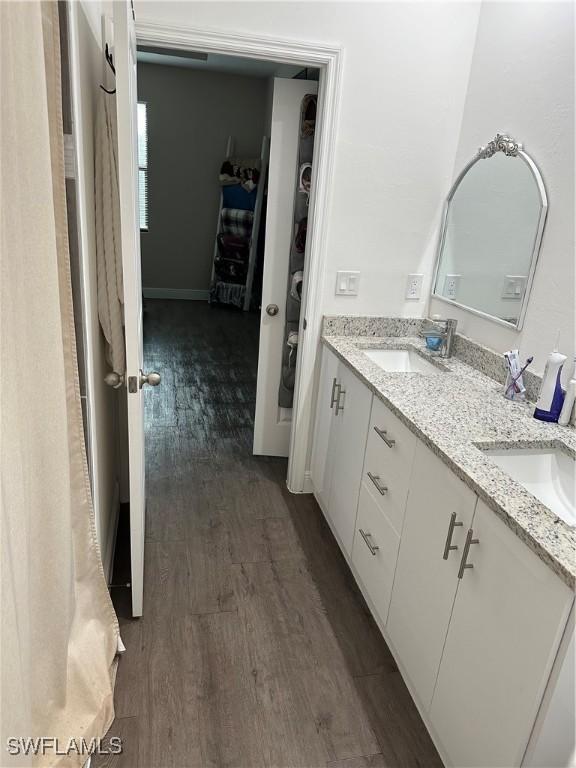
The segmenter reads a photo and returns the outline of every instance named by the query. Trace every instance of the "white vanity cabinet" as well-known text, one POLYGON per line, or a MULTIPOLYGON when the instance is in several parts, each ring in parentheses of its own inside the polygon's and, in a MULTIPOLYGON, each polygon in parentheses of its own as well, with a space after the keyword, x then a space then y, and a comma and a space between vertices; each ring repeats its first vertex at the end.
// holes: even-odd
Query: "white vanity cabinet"
POLYGON ((446 766, 520 767, 545 693, 550 698, 554 683, 550 675, 574 598, 572 591, 466 484, 369 390, 331 351, 324 347, 311 470, 315 494, 398 663, 446 766))
POLYGON ((429 449, 419 440, 416 449, 392 597, 386 628, 390 641, 399 658, 422 707, 427 710, 431 701, 458 584, 457 574, 466 534, 472 522, 477 496, 429 449))
POLYGON ((323 353, 319 399, 317 404, 316 423, 311 470, 311 476, 316 495, 339 543, 348 558, 351 554, 370 411, 372 400, 372 393, 355 375, 328 350, 324 348, 323 353))
POLYGON ((430 711, 431 723, 453 766, 520 766, 574 597, 572 592, 482 501, 478 501, 470 536, 479 543, 470 545, 466 563, 474 567, 465 569, 461 574, 430 711))

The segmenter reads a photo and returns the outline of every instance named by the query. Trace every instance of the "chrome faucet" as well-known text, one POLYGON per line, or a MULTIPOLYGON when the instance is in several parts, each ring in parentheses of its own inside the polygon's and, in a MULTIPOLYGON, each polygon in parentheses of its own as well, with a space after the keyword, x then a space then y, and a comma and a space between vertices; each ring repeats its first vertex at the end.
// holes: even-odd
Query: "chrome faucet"
POLYGON ((447 319, 445 320, 438 320, 434 322, 444 325, 444 330, 440 333, 442 340, 442 345, 440 351, 440 356, 444 358, 449 358, 453 355, 454 337, 456 333, 457 323, 457 319, 447 319))

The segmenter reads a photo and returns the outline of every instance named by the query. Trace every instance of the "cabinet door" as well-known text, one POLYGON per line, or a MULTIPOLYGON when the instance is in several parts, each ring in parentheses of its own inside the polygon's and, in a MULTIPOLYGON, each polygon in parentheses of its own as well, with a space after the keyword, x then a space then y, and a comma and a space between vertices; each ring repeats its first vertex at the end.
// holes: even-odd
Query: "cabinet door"
POLYGON ((344 365, 340 363, 338 377, 340 384, 339 402, 335 413, 334 452, 330 498, 327 513, 342 548, 347 556, 351 555, 359 493, 372 399, 372 394, 364 384, 344 365))
POLYGON ((483 502, 479 501, 473 523, 473 536, 480 543, 471 545, 467 561, 474 567, 464 571, 458 590, 430 712, 431 721, 451 763, 457 766, 519 766, 523 756, 573 598, 571 591, 483 502))
POLYGON ((335 426, 334 410, 332 406, 336 388, 339 362, 336 356, 327 348, 323 346, 320 380, 317 400, 311 464, 311 478, 316 498, 325 512, 328 506, 334 452, 333 443, 333 430, 335 426))
POLYGON ((422 443, 418 442, 416 450, 387 625, 387 632, 422 706, 427 710, 430 704, 458 583, 457 573, 463 544, 474 513, 476 496, 447 466, 422 443), (444 556, 448 537, 452 548, 444 556))

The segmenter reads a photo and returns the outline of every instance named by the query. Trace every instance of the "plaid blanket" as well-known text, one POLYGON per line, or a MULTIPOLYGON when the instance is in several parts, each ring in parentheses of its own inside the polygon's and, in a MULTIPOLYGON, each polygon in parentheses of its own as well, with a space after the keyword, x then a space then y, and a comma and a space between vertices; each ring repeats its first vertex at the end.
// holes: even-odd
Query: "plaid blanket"
POLYGON ((221 233, 247 238, 251 238, 253 222, 253 211, 225 208, 221 211, 221 233))

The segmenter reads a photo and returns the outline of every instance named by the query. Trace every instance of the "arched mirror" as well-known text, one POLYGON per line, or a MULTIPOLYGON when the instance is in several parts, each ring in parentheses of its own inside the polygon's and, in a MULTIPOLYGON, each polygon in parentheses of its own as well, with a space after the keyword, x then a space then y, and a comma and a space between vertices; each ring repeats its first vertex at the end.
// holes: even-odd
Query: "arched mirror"
POLYGON ((433 296, 494 320, 521 329, 542 239, 548 204, 543 179, 534 161, 513 138, 499 133, 487 146, 481 148, 459 175, 451 189, 446 202, 439 243, 435 278, 433 284, 433 296))

